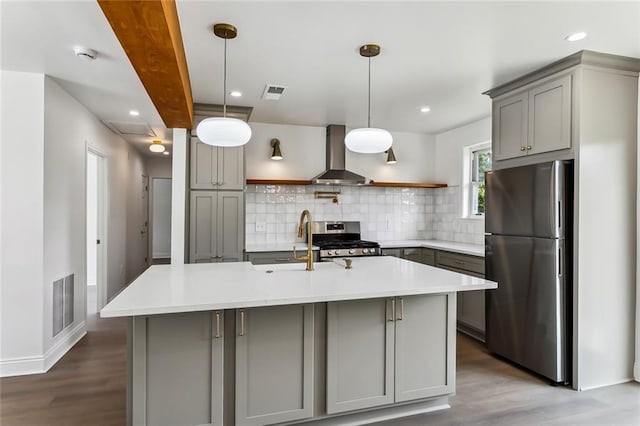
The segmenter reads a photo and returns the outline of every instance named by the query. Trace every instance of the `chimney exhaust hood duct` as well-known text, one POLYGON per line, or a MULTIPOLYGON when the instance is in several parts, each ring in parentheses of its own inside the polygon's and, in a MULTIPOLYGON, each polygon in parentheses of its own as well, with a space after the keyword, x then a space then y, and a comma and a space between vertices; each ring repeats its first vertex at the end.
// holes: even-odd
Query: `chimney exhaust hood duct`
POLYGON ((326 171, 312 179, 312 183, 317 184, 357 185, 366 185, 373 182, 369 179, 345 169, 345 153, 346 147, 344 141, 346 130, 345 125, 328 125, 326 129, 326 171))

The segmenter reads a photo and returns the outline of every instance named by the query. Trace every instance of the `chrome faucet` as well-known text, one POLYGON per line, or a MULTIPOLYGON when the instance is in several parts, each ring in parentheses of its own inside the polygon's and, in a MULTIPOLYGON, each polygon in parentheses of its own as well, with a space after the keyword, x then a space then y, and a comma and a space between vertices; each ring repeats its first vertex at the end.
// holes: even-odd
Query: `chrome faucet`
POLYGON ((304 220, 306 216, 307 222, 307 255, 299 257, 296 256, 295 245, 294 248, 294 258, 301 261, 306 261, 306 271, 314 271, 313 264, 312 239, 312 218, 309 210, 306 209, 302 211, 298 227, 298 237, 301 238, 304 236, 304 220))

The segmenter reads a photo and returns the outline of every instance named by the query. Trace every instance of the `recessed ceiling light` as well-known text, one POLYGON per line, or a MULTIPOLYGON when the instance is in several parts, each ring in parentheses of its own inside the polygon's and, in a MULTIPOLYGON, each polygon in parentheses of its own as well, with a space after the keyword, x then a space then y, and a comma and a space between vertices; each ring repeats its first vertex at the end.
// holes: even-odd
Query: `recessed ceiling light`
POLYGON ((241 97, 242 95, 243 94, 239 91, 231 91, 230 94, 232 97, 241 97))
POLYGON ((583 32, 579 32, 570 35, 565 38, 568 41, 572 41, 570 42, 577 41, 584 39, 587 35, 587 33, 583 32))
POLYGON ((427 113, 431 111, 430 107, 426 106, 420 108, 420 112, 425 113, 427 113))
POLYGON ((139 111, 135 110, 130 110, 129 113, 132 116, 139 116, 139 111))

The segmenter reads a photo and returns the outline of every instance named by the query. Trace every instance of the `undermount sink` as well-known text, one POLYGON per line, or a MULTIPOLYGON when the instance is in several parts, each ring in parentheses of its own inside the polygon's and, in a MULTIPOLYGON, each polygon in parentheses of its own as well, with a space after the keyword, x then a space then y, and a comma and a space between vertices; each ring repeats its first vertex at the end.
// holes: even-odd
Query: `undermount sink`
MULTIPOLYGON (((305 270, 306 264, 302 262, 298 263, 293 263, 271 264, 252 265, 256 271, 269 273, 278 272, 293 272, 297 271, 304 272, 310 272, 305 270)), ((344 268, 344 266, 333 262, 315 262, 314 265, 314 271, 319 270, 327 270, 344 268)))

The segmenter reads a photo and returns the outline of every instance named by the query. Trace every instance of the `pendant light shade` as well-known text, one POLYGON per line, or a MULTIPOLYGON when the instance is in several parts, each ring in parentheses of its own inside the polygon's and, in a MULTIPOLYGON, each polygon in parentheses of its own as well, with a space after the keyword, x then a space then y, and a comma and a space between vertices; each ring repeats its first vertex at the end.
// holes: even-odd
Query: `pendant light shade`
POLYGON ((381 153, 389 150, 392 145, 393 141, 392 135, 386 130, 378 128, 372 128, 370 125, 371 112, 370 114, 371 84, 371 58, 377 56, 380 52, 380 46, 373 44, 368 44, 360 47, 360 55, 369 59, 368 89, 368 119, 366 128, 359 128, 351 130, 345 137, 345 144, 348 149, 354 152, 370 154, 373 153, 381 153))
POLYGON ((392 135, 387 130, 376 128, 366 127, 368 128, 360 128, 352 130, 345 136, 345 144, 350 151, 361 153, 380 153, 388 150, 392 145, 392 135))
POLYGON ((252 134, 251 129, 245 121, 228 117, 211 117, 201 121, 196 128, 196 132, 199 139, 208 145, 224 147, 232 147, 244 145, 250 140, 252 134))
POLYGON ((160 153, 165 151, 165 148, 160 140, 154 140, 150 146, 149 145, 149 150, 153 152, 160 153))
POLYGON ((227 66, 226 65, 227 51, 226 49, 227 39, 234 39, 237 35, 237 30, 233 25, 222 23, 214 25, 213 30, 215 35, 220 38, 224 39, 224 73, 223 96, 223 117, 212 117, 202 120, 198 125, 196 129, 196 133, 198 137, 203 143, 214 146, 225 147, 234 147, 246 144, 250 139, 252 134, 251 129, 246 122, 235 118, 226 117, 226 96, 227 92, 226 85, 227 66))

